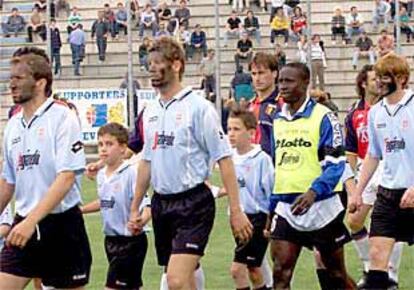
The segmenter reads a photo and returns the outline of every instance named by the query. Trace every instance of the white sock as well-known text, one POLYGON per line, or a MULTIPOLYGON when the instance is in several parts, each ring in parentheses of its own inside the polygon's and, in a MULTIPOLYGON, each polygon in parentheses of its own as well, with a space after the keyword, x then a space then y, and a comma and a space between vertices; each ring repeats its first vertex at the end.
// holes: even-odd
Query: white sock
POLYGON ((395 243, 390 257, 389 264, 389 269, 388 274, 389 272, 389 278, 398 283, 398 275, 401 259, 403 248, 403 244, 402 242, 399 242, 395 243))
POLYGON ((160 286, 160 290, 169 290, 168 288, 167 277, 167 273, 163 273, 161 277, 160 286))
POLYGON ((269 261, 267 258, 267 256, 265 256, 262 263, 261 268, 262 273, 265 283, 266 287, 271 288, 273 288, 273 274, 272 269, 270 265, 269 261))
POLYGON ((354 239, 354 244, 360 258, 363 264, 364 269, 365 273, 369 271, 369 244, 368 235, 365 228, 364 229, 359 232, 360 233, 352 234, 352 235, 354 239), (357 238, 355 237, 358 236, 357 238))
POLYGON ((195 271, 194 273, 196 286, 196 290, 204 290, 205 288, 205 278, 203 270, 201 264, 195 271))

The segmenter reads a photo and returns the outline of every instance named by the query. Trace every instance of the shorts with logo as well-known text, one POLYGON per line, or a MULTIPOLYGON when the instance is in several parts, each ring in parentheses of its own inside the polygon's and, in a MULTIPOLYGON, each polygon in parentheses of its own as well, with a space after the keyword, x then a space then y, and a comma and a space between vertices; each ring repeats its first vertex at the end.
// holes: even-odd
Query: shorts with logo
POLYGON ((203 182, 192 189, 180 193, 172 194, 160 194, 155 192, 152 198, 151 205, 152 218, 157 256, 159 265, 163 266, 167 265, 171 254, 191 254, 199 256, 203 256, 214 221, 215 213, 215 200, 209 188, 203 182))
POLYGON ((147 235, 143 233, 137 236, 105 236, 105 250, 109 264, 106 283, 106 287, 114 289, 124 289, 137 290, 143 285, 142 276, 142 270, 148 246, 147 235))
POLYGON ((271 234, 271 238, 274 240, 281 240, 290 242, 307 248, 311 250, 315 248, 322 252, 332 252, 338 249, 351 240, 350 234, 349 233, 343 222, 343 215, 338 214, 338 216, 324 227, 320 229, 312 231, 300 231, 292 227, 284 217, 280 216, 277 217, 275 227, 271 234))
POLYGON ((375 202, 371 216, 370 237, 374 237, 376 236, 393 238, 397 241, 406 242, 410 244, 414 244, 414 209, 402 209, 399 205, 402 197, 406 189, 389 189, 379 186, 378 191, 377 198, 375 202))
MULTIPOLYGON (((38 225, 36 230, 24 248, 5 246, 1 252, 0 257, 0 271, 17 276, 31 278, 41 278, 44 286, 59 288, 74 288, 82 286, 88 283, 92 258, 88 239, 82 215, 80 209, 76 206, 62 213, 56 214, 50 214, 43 219, 38 225)), ((12 227, 14 227, 24 219, 24 218, 16 214, 12 227)))
POLYGON ((249 267, 260 267, 263 261, 267 248, 268 243, 268 239, 264 237, 263 232, 266 226, 267 218, 267 214, 263 213, 259 213, 257 214, 246 214, 249 220, 253 226, 253 235, 251 239, 246 243, 241 243, 236 240, 236 246, 233 261, 238 263, 245 264, 249 267))

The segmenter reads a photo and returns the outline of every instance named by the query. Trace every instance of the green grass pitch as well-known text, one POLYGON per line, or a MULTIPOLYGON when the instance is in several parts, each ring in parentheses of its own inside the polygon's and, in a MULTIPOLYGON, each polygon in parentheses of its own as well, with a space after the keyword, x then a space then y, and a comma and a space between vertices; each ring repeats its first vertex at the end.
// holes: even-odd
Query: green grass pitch
MULTIPOLYGON (((206 289, 211 290, 228 290, 235 289, 229 274, 229 267, 232 261, 234 245, 229 225, 226 207, 227 202, 225 197, 217 201, 217 211, 215 223, 213 231, 211 235, 205 257, 203 257, 202 262, 206 278, 206 289)), ((103 247, 103 237, 101 225, 101 219, 99 214, 93 214, 86 217, 86 222, 93 255, 93 261, 91 279, 87 289, 102 289, 105 281, 107 266, 106 258, 103 247)), ((292 289, 303 290, 308 290, 319 289, 312 255, 308 250, 304 249, 296 267, 292 289)), ((149 247, 144 267, 143 277, 144 281, 144 289, 149 290, 158 290, 161 272, 161 268, 157 265, 155 253, 154 242, 152 232, 148 233, 149 247)), ((406 247, 404 250, 400 271, 400 289, 414 289, 414 257, 412 248, 406 247)), ((351 276, 355 279, 359 279, 361 272, 361 265, 357 259, 356 253, 352 244, 346 245, 346 261, 348 270, 351 276)), ((83 196, 85 203, 96 198, 96 191, 94 182, 85 179, 83 183, 83 196)), ((216 174, 213 179, 213 183, 219 184, 216 174)))

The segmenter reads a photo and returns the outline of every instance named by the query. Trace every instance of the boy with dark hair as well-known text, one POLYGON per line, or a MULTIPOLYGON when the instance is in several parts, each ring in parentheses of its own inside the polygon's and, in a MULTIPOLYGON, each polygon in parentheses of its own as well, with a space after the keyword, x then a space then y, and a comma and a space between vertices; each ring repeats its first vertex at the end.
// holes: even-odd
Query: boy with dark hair
POLYGON ((252 238, 246 243, 242 243, 236 239, 236 245, 233 262, 231 266, 231 273, 237 289, 242 290, 250 289, 250 283, 254 289, 266 290, 267 288, 261 266, 266 254, 268 239, 264 236, 269 206, 269 198, 272 192, 274 181, 274 169, 271 157, 262 150, 259 145, 254 145, 250 142, 255 133, 257 125, 257 120, 252 112, 243 110, 236 108, 231 111, 228 121, 228 134, 230 143, 234 149, 233 157, 232 158, 235 165, 237 179, 239 187, 241 207, 248 217, 254 228, 252 238))
MULTIPOLYGON (((82 211, 84 214, 101 211, 103 223, 103 229, 105 236, 105 249, 109 265, 106 282, 106 289, 138 289, 143 285, 142 278, 142 270, 147 250, 148 245, 144 227, 139 231, 133 235, 128 230, 127 225, 129 218, 132 199, 134 194, 137 172, 136 167, 124 160, 124 157, 128 149, 127 145, 128 141, 128 130, 121 125, 116 123, 109 123, 98 129, 98 145, 99 155, 105 166, 98 172, 97 179, 97 190, 100 198, 82 207, 82 211)), ((150 200, 146 195, 138 208, 142 213, 142 225, 144 226, 149 220, 151 216, 150 209, 150 200)))

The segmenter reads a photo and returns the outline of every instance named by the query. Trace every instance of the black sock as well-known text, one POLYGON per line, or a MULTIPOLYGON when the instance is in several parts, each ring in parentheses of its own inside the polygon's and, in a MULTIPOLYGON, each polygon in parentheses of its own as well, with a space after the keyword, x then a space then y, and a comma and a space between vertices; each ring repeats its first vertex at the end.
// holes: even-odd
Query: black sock
POLYGON ((389 283, 388 273, 384 271, 376 270, 370 270, 367 275, 366 286, 364 289, 380 290, 387 289, 388 281, 389 283))
POLYGON ((236 290, 250 290, 250 287, 246 287, 244 288, 236 288, 236 290))
POLYGON ((361 230, 355 233, 352 233, 351 236, 353 240, 358 240, 368 235, 368 232, 366 227, 364 226, 361 230))
POLYGON ((322 290, 330 290, 332 289, 331 284, 330 278, 327 270, 325 269, 317 269, 317 274, 319 282, 321 289, 322 290))
POLYGON ((268 290, 268 287, 265 285, 261 286, 263 287, 256 288, 253 290, 268 290))

